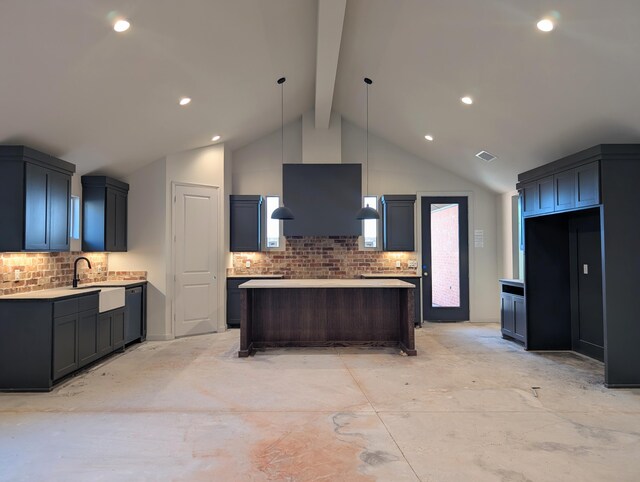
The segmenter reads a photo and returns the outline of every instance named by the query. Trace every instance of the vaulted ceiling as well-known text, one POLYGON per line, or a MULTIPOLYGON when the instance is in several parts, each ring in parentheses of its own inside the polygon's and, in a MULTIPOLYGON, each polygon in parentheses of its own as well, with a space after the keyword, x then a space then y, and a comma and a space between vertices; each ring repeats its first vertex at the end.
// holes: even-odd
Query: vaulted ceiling
POLYGON ((0 4, 0 135, 1 144, 23 143, 76 163, 80 173, 99 171, 121 175, 170 153, 211 144, 214 133, 235 149, 278 128, 280 100, 276 78, 285 74, 285 122, 315 107, 321 124, 331 108, 362 127, 365 121, 364 75, 375 80, 370 90, 370 130, 428 161, 501 193, 513 189, 517 173, 598 143, 640 142, 640 99, 636 87, 640 82, 640 3, 636 0, 393 0, 346 0, 314 0, 3 0, 0 4), (554 12, 557 28, 546 35, 535 28, 537 20, 554 12), (131 20, 131 30, 119 35, 111 26, 117 15, 131 20), (499 157, 489 164, 476 158, 474 154, 484 149, 499 157), (474 104, 468 107, 459 101, 463 95, 473 96, 474 104), (194 99, 185 108, 177 105, 182 95, 194 99), (433 134, 434 142, 425 141, 424 134, 433 134))

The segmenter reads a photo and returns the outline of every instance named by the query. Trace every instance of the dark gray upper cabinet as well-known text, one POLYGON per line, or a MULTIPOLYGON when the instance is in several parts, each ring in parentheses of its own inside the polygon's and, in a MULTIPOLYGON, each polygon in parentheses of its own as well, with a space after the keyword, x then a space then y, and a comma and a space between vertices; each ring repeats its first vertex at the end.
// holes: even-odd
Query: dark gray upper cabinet
POLYGON ((383 247, 384 251, 415 251, 415 238, 414 215, 416 195, 384 195, 381 197, 382 209, 383 247))
POLYGON ((22 146, 0 146, 0 204, 4 207, 0 212, 0 224, 3 228, 0 234, 0 251, 69 251, 71 177, 75 171, 75 165, 55 158, 47 154, 22 146))
POLYGON ((521 190, 523 197, 523 212, 525 216, 544 214, 549 213, 554 211, 555 186, 553 176, 550 176, 528 183, 522 186, 521 190))
POLYGON ((259 195, 230 195, 230 252, 252 252, 261 251, 261 227, 263 203, 263 198, 259 195))
POLYGON ((599 161, 591 162, 568 169, 558 166, 556 171, 552 175, 517 185, 520 192, 524 217, 553 213, 594 206, 600 203, 599 161))
POLYGON ((104 176, 82 176, 83 194, 83 224, 82 249, 86 252, 98 251, 117 252, 127 251, 127 202, 129 185, 118 180, 104 176))

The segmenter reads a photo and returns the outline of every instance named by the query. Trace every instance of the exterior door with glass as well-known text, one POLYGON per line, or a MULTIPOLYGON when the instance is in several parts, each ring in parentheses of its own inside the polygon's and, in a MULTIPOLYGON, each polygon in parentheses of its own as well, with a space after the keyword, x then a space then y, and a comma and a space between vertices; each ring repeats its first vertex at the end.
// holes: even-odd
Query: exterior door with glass
POLYGON ((427 321, 462 321, 469 320, 469 252, 468 229, 468 197, 444 196, 432 197, 421 197, 422 223, 422 276, 423 298, 423 319, 427 321))

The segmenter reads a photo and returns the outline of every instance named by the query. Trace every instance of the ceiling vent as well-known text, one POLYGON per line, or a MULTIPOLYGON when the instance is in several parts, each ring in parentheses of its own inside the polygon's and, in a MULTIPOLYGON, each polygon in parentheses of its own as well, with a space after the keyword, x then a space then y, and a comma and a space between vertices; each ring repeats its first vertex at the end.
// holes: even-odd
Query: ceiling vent
POLYGON ((476 158, 477 157, 487 162, 490 162, 496 159, 498 157, 488 152, 483 150, 476 154, 476 158))

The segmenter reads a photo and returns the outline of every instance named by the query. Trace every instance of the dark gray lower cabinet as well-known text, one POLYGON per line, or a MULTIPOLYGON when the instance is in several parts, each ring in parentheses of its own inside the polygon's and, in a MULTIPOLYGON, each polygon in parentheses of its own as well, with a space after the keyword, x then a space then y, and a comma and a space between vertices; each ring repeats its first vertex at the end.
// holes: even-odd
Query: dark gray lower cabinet
MULTIPOLYGON (((238 285, 255 278, 248 276, 247 277, 237 278, 227 278, 227 328, 240 328, 240 298, 241 290, 238 285)), ((260 276, 260 279, 277 279, 282 278, 282 275, 275 275, 271 276, 260 276)))
POLYGON ((98 356, 100 357, 113 351, 124 347, 125 313, 125 307, 98 314, 98 335, 97 340, 98 356))
POLYGON ((501 329, 503 337, 507 337, 521 342, 526 344, 526 309, 523 282, 516 280, 500 280, 501 286, 501 329))
POLYGON ((98 309, 81 312, 78 317, 78 362, 80 368, 94 361, 98 358, 98 309))
POLYGON ((53 324, 53 380, 56 380, 76 370, 79 366, 78 361, 77 343, 78 337, 78 313, 55 318, 53 324))
MULTIPOLYGON (((79 291, 79 295, 60 300, 33 299, 15 300, 0 300, 0 391, 48 391, 58 380, 125 346, 125 307, 99 314, 99 298, 97 293, 79 291)), ((145 303, 143 298, 140 325, 145 328, 144 311, 145 303)), ((138 338, 143 337, 146 329, 140 328, 138 338)))

